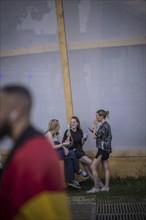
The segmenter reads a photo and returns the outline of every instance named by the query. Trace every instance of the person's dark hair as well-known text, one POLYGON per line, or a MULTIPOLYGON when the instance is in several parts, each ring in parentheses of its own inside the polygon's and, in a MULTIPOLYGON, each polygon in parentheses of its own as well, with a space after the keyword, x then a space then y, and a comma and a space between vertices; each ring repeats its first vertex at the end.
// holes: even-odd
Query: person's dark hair
POLYGON ((32 104, 32 98, 30 93, 28 89, 20 85, 5 85, 7 86, 3 86, 0 90, 0 91, 5 93, 9 96, 11 97, 12 96, 16 98, 17 100, 18 98, 19 103, 17 104, 23 104, 25 110, 28 112, 31 110, 32 104))
POLYGON ((103 116, 103 118, 105 118, 109 116, 109 111, 106 111, 102 109, 100 109, 95 112, 98 113, 99 116, 103 116))
POLYGON ((75 119, 78 124, 77 129, 81 129, 80 122, 79 118, 76 116, 72 116, 71 119, 75 119))

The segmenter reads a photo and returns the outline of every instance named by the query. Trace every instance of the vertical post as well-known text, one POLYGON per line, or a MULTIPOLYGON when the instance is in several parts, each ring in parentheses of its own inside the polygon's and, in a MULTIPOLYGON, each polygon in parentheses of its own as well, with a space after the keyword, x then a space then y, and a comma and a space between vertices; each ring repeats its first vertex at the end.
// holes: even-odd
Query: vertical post
POLYGON ((71 116, 72 118, 73 112, 73 106, 72 101, 71 86, 70 77, 69 64, 67 47, 66 36, 65 27, 64 16, 63 5, 62 0, 55 0, 56 10, 57 23, 58 29, 58 33, 59 43, 60 53, 62 68, 63 79, 64 87, 65 100, 66 108, 67 122, 69 123, 71 116))

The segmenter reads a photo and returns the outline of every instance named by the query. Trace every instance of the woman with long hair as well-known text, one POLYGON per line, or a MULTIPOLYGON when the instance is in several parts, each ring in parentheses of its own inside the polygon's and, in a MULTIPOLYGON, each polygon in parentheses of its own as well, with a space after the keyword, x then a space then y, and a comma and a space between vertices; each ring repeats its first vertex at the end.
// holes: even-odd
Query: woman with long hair
POLYGON ((82 176, 85 177, 87 176, 87 173, 79 168, 79 164, 77 159, 75 153, 66 147, 70 145, 70 141, 63 141, 62 143, 60 136, 60 127, 59 120, 55 119, 53 119, 49 121, 48 125, 48 129, 45 135, 46 137, 54 143, 54 147, 58 152, 59 154, 61 159, 64 160, 65 176, 69 186, 80 189, 81 187, 78 181, 75 180, 75 178, 74 173, 78 173, 77 174, 82 176))
POLYGON ((87 138, 88 137, 84 137, 83 130, 81 128, 79 118, 76 116, 72 116, 70 120, 70 125, 69 129, 66 130, 64 134, 63 141, 70 141, 71 143, 70 147, 69 149, 75 152, 77 158, 82 164, 85 170, 88 174, 91 179, 93 180, 93 177, 91 172, 90 165, 92 164, 92 160, 88 157, 83 149, 83 146, 87 138))

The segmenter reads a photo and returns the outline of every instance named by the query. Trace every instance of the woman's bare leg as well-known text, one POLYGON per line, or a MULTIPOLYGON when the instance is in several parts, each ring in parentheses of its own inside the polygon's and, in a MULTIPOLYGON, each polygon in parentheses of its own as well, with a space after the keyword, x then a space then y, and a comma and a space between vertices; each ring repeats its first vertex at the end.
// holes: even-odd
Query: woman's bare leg
POLYGON ((105 188, 109 188, 109 181, 110 177, 109 170, 108 160, 104 160, 106 161, 103 161, 103 166, 105 177, 105 188))
POLYGON ((79 160, 82 164, 85 170, 88 174, 91 179, 93 180, 93 177, 90 166, 91 166, 92 162, 92 161, 89 157, 85 156, 81 157, 79 160))
POLYGON ((98 171, 97 173, 97 168, 99 165, 101 161, 101 154, 98 158, 94 158, 94 159, 91 165, 91 169, 93 177, 94 185, 94 187, 99 188, 98 182, 99 178, 98 171))

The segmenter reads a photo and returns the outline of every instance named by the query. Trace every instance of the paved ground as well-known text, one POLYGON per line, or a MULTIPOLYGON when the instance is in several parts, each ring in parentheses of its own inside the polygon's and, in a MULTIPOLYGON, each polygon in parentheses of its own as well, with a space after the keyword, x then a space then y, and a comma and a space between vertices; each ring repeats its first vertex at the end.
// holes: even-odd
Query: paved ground
POLYGON ((146 218, 146 200, 140 200, 129 198, 122 198, 112 199, 112 198, 107 200, 99 199, 98 198, 96 202, 96 199, 94 195, 93 197, 88 199, 85 197, 74 197, 71 202, 71 207, 73 216, 73 220, 145 220, 146 218))
POLYGON ((95 196, 91 196, 90 198, 87 198, 83 196, 79 196, 81 197, 73 197, 71 203, 71 207, 73 216, 73 220, 96 220, 96 215, 97 207, 96 209, 97 203, 96 205, 96 200, 95 196))

